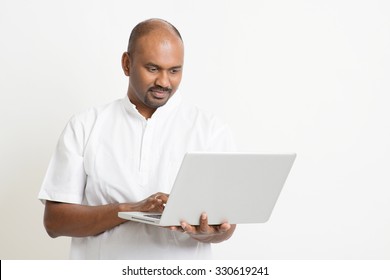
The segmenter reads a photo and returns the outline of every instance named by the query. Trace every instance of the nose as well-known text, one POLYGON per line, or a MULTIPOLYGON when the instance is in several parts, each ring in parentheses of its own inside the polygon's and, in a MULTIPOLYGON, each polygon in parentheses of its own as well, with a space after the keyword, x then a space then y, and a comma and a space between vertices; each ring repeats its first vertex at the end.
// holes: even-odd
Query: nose
POLYGON ((168 75, 167 71, 160 71, 157 77, 155 82, 157 86, 163 87, 164 88, 168 88, 170 87, 170 83, 169 74, 168 75))

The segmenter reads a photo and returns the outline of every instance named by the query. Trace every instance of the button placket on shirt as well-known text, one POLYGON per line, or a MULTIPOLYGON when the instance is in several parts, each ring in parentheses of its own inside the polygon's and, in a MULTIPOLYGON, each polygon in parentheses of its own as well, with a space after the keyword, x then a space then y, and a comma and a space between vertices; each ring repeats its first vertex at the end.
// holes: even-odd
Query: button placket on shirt
POLYGON ((143 124, 143 134, 141 146, 140 157, 140 163, 139 167, 140 177, 140 182, 142 186, 145 186, 148 182, 148 175, 150 167, 151 162, 151 152, 153 135, 154 127, 154 121, 151 119, 147 119, 143 124))

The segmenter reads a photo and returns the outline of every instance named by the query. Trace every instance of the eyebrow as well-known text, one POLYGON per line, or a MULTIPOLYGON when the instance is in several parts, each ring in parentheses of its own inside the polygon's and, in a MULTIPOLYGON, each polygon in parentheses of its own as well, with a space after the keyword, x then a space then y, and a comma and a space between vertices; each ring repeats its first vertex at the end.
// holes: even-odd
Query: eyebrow
MULTIPOLYGON (((146 63, 145 66, 148 67, 154 67, 159 69, 163 68, 162 67, 156 64, 152 63, 146 63)), ((181 69, 182 67, 182 65, 177 65, 179 66, 175 66, 168 68, 171 69, 181 69)))

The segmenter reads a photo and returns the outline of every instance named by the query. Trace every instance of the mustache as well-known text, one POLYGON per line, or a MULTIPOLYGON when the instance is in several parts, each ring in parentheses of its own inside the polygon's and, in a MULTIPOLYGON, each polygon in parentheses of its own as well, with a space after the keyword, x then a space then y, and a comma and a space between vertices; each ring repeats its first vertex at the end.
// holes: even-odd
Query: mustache
POLYGON ((168 87, 154 86, 152 87, 151 88, 150 86, 149 91, 153 91, 166 92, 170 93, 172 92, 172 88, 168 87))

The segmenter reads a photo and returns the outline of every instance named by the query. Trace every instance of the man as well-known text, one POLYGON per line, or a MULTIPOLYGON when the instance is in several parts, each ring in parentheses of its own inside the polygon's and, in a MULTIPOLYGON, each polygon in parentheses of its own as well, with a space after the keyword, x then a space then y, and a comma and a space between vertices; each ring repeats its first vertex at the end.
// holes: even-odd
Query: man
POLYGON ((183 102, 179 93, 175 94, 181 80, 184 61, 184 47, 180 34, 174 26, 164 20, 152 19, 140 23, 134 28, 130 36, 128 50, 122 55, 122 65, 125 75, 129 77, 128 93, 126 97, 104 106, 90 109, 85 112, 76 115, 69 121, 60 138, 40 191, 39 198, 45 203, 44 226, 51 237, 72 236, 71 259, 189 259, 210 258, 210 244, 227 240, 233 233, 236 226, 227 223, 217 226, 208 225, 206 212, 200 216, 200 226, 192 226, 183 221, 180 227, 163 228, 124 220, 116 215, 121 211, 162 211, 184 154, 188 151, 230 151, 233 147, 229 130, 216 119, 183 102))

